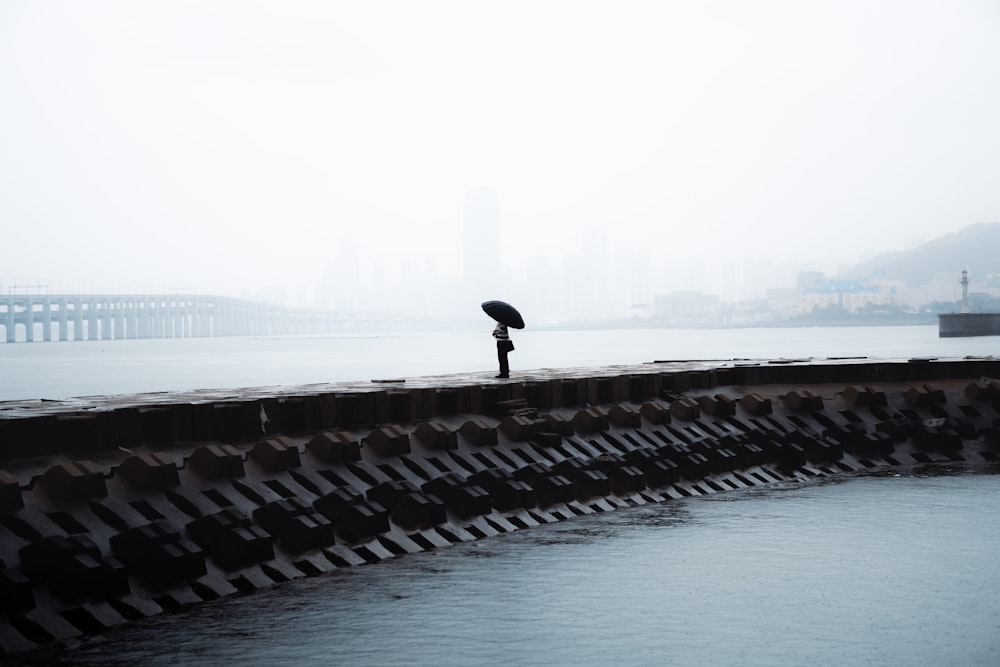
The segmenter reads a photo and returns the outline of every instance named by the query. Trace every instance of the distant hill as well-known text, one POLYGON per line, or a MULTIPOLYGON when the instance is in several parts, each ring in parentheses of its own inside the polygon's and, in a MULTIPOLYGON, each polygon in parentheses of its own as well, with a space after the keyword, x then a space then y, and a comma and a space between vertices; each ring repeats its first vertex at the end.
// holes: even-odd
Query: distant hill
POLYGON ((959 231, 925 243, 911 250, 888 253, 864 261, 838 274, 839 279, 869 279, 880 273, 890 279, 904 279, 909 286, 919 286, 931 283, 936 274, 952 274, 957 281, 963 268, 968 270, 971 278, 977 281, 985 280, 987 274, 994 273, 1000 274, 1000 222, 973 224, 959 231))

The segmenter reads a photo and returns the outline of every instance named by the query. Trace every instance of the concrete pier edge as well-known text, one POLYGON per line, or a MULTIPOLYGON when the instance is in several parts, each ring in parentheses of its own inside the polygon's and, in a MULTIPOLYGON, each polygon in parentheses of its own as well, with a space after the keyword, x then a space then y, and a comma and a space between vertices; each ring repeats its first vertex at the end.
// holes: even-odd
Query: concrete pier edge
POLYGON ((121 624, 206 601, 254 591, 288 581, 584 515, 791 480, 914 465, 976 465, 1000 462, 1000 359, 987 357, 934 359, 807 359, 666 361, 604 368, 536 370, 501 381, 485 373, 303 386, 0 402, 0 653, 11 654, 46 646, 72 645, 121 624))

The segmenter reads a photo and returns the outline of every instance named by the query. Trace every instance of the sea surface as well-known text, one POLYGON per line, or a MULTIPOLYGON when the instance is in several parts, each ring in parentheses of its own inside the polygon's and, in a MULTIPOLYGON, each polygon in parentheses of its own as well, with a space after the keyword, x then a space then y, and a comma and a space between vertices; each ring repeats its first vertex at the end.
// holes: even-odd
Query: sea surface
MULTIPOLYGON (((482 333, 450 332, 360 336, 303 337, 245 337, 14 343, 0 343, 0 400, 45 399, 55 400, 80 396, 272 386, 287 386, 497 371, 496 348, 488 325, 482 333)), ((553 331, 512 331, 516 349, 510 356, 512 374, 544 368, 570 368, 641 364, 661 360, 797 359, 802 358, 857 357, 903 358, 924 357, 1000 356, 1000 336, 939 339, 936 326, 891 326, 887 327, 710 329, 657 329, 553 331)))
MULTIPOLYGON (((914 468, 755 488, 589 516, 302 580, 244 597, 230 598, 124 626, 76 647, 17 657, 32 665, 655 665, 1000 665, 1000 468, 956 465, 914 468)), ((201 339, 0 344, 0 400, 306 384, 495 371, 495 350, 488 328, 480 335, 450 332, 366 337, 201 339)), ((678 359, 991 356, 1000 353, 1000 337, 939 339, 935 327, 871 327, 826 329, 668 330, 518 332, 511 373, 540 368, 590 367, 678 359)))
POLYGON ((37 664, 143 666, 280 665, 299 667, 350 665, 998 665, 1000 657, 1000 469, 938 467, 770 486, 592 515, 294 582, 244 597, 226 599, 127 626, 77 648, 35 656, 37 664))

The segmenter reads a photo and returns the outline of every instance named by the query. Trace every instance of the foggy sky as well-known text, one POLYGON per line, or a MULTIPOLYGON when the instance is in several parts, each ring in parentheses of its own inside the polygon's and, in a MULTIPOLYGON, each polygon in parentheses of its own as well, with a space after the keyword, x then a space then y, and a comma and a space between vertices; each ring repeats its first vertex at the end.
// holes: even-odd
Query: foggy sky
POLYGON ((587 259, 633 258, 635 293, 708 288, 741 296, 767 285, 769 266, 831 270, 874 253, 898 250, 979 222, 1000 220, 1000 4, 988 1, 815 2, 300 2, 194 1, 50 2, 3 0, 0 5, 0 286, 46 284, 51 293, 189 291, 279 297, 306 306, 335 291, 403 287, 407 294, 463 276, 463 212, 470 192, 495 192, 504 274, 483 289, 483 300, 547 286, 524 284, 531 267, 556 262, 586 272, 587 259))

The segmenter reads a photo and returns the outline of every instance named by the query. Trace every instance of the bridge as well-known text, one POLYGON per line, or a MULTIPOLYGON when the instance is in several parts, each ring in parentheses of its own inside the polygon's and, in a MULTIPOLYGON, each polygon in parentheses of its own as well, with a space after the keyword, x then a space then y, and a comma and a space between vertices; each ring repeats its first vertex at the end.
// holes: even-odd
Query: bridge
POLYGON ((213 295, 160 294, 156 295, 0 295, 0 339, 8 342, 107 340, 265 335, 322 335, 342 333, 389 331, 404 319, 399 316, 292 308, 256 301, 213 295))

